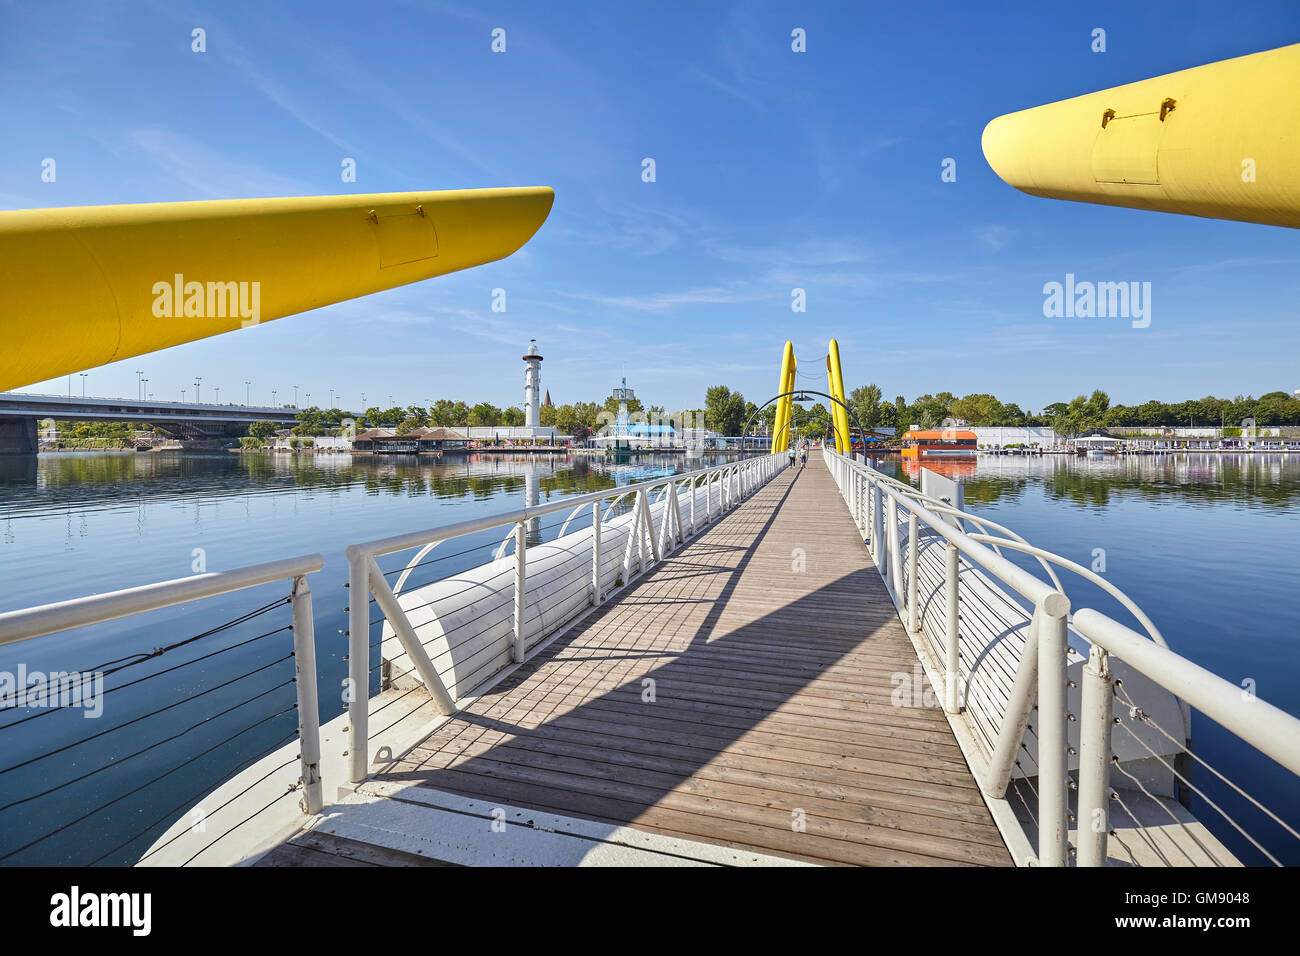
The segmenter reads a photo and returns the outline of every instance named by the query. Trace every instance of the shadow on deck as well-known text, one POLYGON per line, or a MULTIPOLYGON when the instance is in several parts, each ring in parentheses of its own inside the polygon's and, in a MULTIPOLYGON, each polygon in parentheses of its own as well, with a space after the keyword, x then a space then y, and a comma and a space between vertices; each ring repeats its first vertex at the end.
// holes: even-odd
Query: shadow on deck
MULTIPOLYGON (((927 684, 902 626, 825 466, 815 459, 805 469, 782 472, 730 514, 689 542, 618 597, 590 614, 372 779, 384 803, 434 804, 459 814, 487 847, 536 837, 526 825, 492 829, 498 806, 562 817, 588 836, 617 833, 620 846, 644 836, 660 851, 690 859, 690 845, 706 844, 787 861, 860 865, 1009 865, 1011 860, 940 708, 921 706, 927 684)), ((365 821, 373 804, 332 807, 339 819, 365 821)), ((553 862, 580 862, 588 844, 570 839, 571 851, 553 862)))

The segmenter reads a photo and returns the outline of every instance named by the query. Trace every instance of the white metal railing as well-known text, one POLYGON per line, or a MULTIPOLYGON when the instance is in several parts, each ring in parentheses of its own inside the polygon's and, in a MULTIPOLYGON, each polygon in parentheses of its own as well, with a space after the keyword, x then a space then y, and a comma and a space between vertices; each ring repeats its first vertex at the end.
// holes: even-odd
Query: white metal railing
MULTIPOLYGON (((994 718, 995 738, 971 767, 989 801, 1004 801, 1034 714, 1036 726, 1038 865, 1068 864, 1070 822, 1077 824, 1077 865, 1104 865, 1113 835, 1111 805, 1122 801, 1112 782, 1112 770, 1132 778, 1145 794, 1141 779, 1125 770, 1111 732, 1120 725, 1133 737, 1128 752, 1155 759, 1174 779, 1200 796, 1270 860, 1277 859, 1226 812, 1194 786, 1172 753, 1201 763, 1298 841, 1300 833, 1189 750, 1186 719, 1181 733, 1170 733, 1131 698, 1115 675, 1117 666, 1140 675, 1175 698, 1185 716, 1188 704, 1294 774, 1300 775, 1300 719, 1242 693, 1242 689, 1172 652, 1156 626, 1126 594, 1085 567, 1031 545, 992 522, 952 508, 864 464, 827 449, 825 460, 923 662, 940 688, 942 704, 956 730, 964 718, 972 725, 988 719, 989 699, 963 693, 962 648, 978 622, 979 608, 964 616, 959 606, 970 599, 972 573, 1025 599, 1033 609, 1005 704, 994 718), (1146 631, 1144 635, 1091 608, 1074 611, 1052 565, 1082 576, 1115 597, 1146 631), (1088 643, 1079 681, 1071 681, 1068 672, 1070 629, 1088 643), (1000 554, 1003 548, 1031 555, 1047 570, 1049 585, 1000 554), (921 558, 927 546, 943 548, 942 561, 921 558), (928 561, 929 582, 923 593, 921 561, 928 561), (1166 737, 1163 753, 1147 741, 1166 737), (1074 814, 1070 813, 1070 790, 1077 788, 1074 814), (944 613, 925 615, 929 607, 941 607, 944 613), (1068 771, 1075 761, 1077 781, 1068 771)), ((1144 825, 1124 806, 1139 831, 1144 825)))
MULTIPOLYGON (((312 595, 307 576, 322 569, 322 556, 315 554, 284 559, 220 572, 213 572, 85 597, 0 614, 0 647, 17 645, 33 639, 278 582, 290 582, 289 597, 237 619, 243 622, 275 606, 290 605, 298 723, 300 808, 304 814, 316 814, 323 807, 320 733, 312 595)), ((215 676, 209 689, 202 684, 192 689, 191 698, 220 687, 215 676)), ((97 735, 118 729, 114 727, 97 735)))
POLYGON ((442 715, 454 714, 458 697, 491 679, 509 664, 522 662, 530 649, 571 622, 584 609, 600 605, 612 589, 625 584, 758 489, 788 463, 784 455, 764 455, 696 471, 659 478, 350 546, 346 551, 349 564, 348 772, 352 784, 363 782, 370 771, 369 736, 371 667, 370 604, 373 597, 402 654, 442 715), (457 589, 444 594, 445 578, 404 592, 410 572, 436 547, 447 541, 507 526, 513 529, 495 548, 492 560, 456 575, 457 589), (414 553, 392 589, 376 558, 413 549, 414 553), (529 543, 529 534, 541 517, 569 511, 554 539, 529 543), (589 507, 590 524, 571 532, 568 525, 589 507), (458 646, 456 634, 472 625, 476 632, 458 646), (457 653, 476 662, 458 671, 457 653), (419 633, 423 628, 435 632, 427 639, 419 633), (611 517, 629 499, 625 512, 611 517), (513 541, 514 556, 505 554, 513 541), (414 623, 410 612, 422 612, 414 623))

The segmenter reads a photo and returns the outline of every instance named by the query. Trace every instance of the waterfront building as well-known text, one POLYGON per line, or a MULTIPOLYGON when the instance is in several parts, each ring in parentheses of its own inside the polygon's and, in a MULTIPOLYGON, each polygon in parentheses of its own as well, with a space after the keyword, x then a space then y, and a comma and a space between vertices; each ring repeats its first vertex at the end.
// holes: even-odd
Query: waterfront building
MULTIPOLYGON (((553 426, 540 425, 541 389, 540 369, 543 357, 540 353, 535 339, 531 339, 522 359, 525 364, 524 408, 525 422, 523 426, 502 427, 490 426, 478 426, 467 429, 471 440, 495 444, 524 442, 531 444, 557 444, 559 440, 558 430, 553 426)), ((550 405, 549 391, 544 404, 550 405)))
POLYGON ((468 440, 466 435, 459 431, 448 428, 421 427, 400 435, 390 428, 372 428, 356 436, 352 443, 354 450, 360 453, 401 453, 410 454, 436 452, 465 446, 468 440))
POLYGON ((1032 426, 963 426, 963 428, 976 434, 978 448, 1003 448, 1013 445, 1044 448, 1064 445, 1064 437, 1050 427, 1032 426))
POLYGON ((974 431, 951 429, 941 430, 909 430, 903 437, 904 444, 902 454, 908 457, 951 456, 974 455, 977 449, 977 437, 974 431))

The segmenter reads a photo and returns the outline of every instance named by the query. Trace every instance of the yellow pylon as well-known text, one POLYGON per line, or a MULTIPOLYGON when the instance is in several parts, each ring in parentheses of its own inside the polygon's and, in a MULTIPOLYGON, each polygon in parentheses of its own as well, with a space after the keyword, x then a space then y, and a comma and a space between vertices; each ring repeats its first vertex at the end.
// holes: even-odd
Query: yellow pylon
MULTIPOLYGON (((0 211, 0 387, 2 391, 504 258, 529 240, 548 216, 555 196, 549 187, 531 187, 0 211)), ((309 338, 313 329, 304 323, 301 334, 309 338)))
POLYGON ((997 117, 988 124, 982 136, 983 153, 996 173, 1009 184, 1030 195, 1300 228, 1300 94, 1300 44, 1201 66, 997 117))

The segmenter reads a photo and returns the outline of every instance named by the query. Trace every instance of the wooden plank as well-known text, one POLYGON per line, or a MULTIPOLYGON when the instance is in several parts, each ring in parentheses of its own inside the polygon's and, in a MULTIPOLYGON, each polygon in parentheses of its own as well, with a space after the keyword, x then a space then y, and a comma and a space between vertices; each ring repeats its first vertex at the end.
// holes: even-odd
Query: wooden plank
POLYGON ((707 527, 430 735, 379 777, 473 798, 804 860, 855 865, 1009 865, 1011 861, 940 709, 895 705, 895 690, 915 680, 916 655, 826 468, 815 457, 804 470, 783 472, 738 508, 707 527), (654 681, 653 701, 645 692, 647 679, 654 681))
POLYGON ((303 831, 284 843, 276 847, 255 862, 253 866, 327 866, 338 867, 449 866, 454 865, 405 852, 319 831, 303 831))

